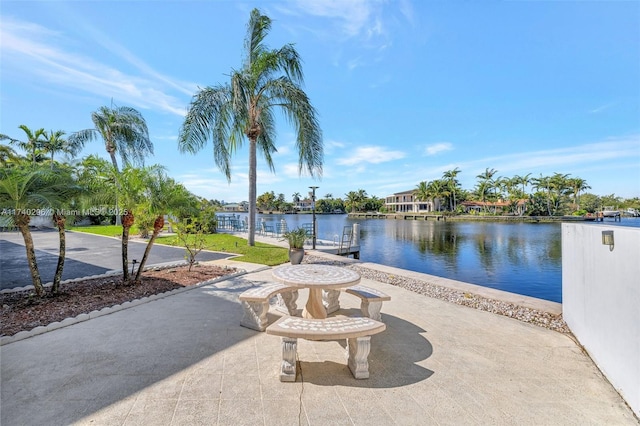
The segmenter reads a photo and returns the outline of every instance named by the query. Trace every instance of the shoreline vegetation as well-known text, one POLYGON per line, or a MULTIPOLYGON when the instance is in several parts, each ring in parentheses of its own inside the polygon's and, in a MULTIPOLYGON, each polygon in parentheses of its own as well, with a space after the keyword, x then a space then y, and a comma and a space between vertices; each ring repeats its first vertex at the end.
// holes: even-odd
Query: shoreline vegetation
POLYGON ((524 222, 528 223, 549 222, 563 222, 586 221, 595 220, 595 218, 590 219, 582 216, 526 216, 504 215, 462 215, 440 214, 406 213, 349 213, 348 218, 371 218, 388 219, 444 221, 485 221, 508 222, 524 222))
MULTIPOLYGON (((435 221, 484 221, 537 223, 542 222, 572 222, 595 221, 596 217, 589 217, 572 215, 552 216, 485 215, 463 214, 453 214, 444 211, 437 213, 416 213, 408 212, 404 213, 398 212, 394 213, 374 212, 360 212, 340 213, 350 218, 379 219, 416 220, 435 221)), ((259 211, 258 213, 264 215, 312 215, 311 211, 290 212, 274 211, 259 211)), ((232 215, 246 212, 238 211, 240 212, 220 212, 221 215, 232 215)), ((329 213, 316 211, 316 215, 334 215, 339 213, 329 213)))

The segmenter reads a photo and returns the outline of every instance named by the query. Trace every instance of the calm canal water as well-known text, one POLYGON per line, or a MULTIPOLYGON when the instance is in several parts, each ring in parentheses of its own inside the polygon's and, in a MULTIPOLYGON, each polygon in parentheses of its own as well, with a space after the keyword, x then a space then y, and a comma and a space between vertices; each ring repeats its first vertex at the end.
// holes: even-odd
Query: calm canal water
MULTIPOLYGON (((456 280, 561 303, 562 296, 561 223, 456 222, 370 219, 350 219, 345 215, 317 215, 318 239, 338 242, 344 226, 360 223, 361 239, 361 260, 372 262, 456 280)), ((259 215, 257 219, 275 223, 285 218, 290 229, 312 221, 311 215, 259 215)), ((607 225, 640 227, 640 218, 624 218, 621 222, 606 221, 607 225)))

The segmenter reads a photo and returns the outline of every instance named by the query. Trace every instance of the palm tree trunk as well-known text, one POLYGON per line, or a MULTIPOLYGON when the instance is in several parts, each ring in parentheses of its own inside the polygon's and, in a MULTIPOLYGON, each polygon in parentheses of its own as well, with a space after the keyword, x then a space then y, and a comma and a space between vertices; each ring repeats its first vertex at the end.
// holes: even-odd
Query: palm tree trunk
POLYGON ((129 281, 128 260, 128 243, 129 233, 130 227, 123 225, 123 231, 121 244, 122 246, 122 256, 123 278, 123 283, 127 285, 129 281))
POLYGON ((147 260, 148 256, 156 238, 158 236, 164 225, 164 220, 163 215, 159 215, 156 219, 154 223, 154 229, 152 234, 149 240, 135 276, 134 281, 136 283, 138 283, 147 260))
POLYGON ((63 272, 64 265, 66 253, 66 246, 65 223, 66 219, 64 216, 55 214, 53 218, 56 224, 59 234, 59 253, 57 265, 53 281, 51 293, 58 294, 60 290, 60 284, 63 272))
POLYGON ((123 283, 128 284, 130 278, 128 268, 128 242, 130 229, 133 224, 135 219, 133 214, 128 210, 126 214, 122 218, 122 225, 123 229, 122 240, 122 254, 123 276, 123 283))
POLYGON ((257 173, 256 166, 257 168, 256 149, 256 138, 250 139, 249 156, 249 209, 248 214, 249 218, 248 225, 248 246, 255 246, 255 234, 256 212, 256 197, 257 173))
POLYGON ((115 150, 109 150, 109 147, 107 147, 107 150, 110 155, 111 160, 115 170, 114 178, 116 189, 115 199, 116 215, 116 221, 115 226, 121 226, 121 216, 119 210, 119 206, 118 199, 120 188, 120 184, 118 176, 119 174, 119 170, 116 156, 115 155, 115 150))
POLYGON ((27 259, 32 278, 32 281, 37 295, 41 298, 44 294, 44 290, 38 268, 33 241, 28 225, 30 220, 29 216, 20 214, 20 217, 16 217, 15 222, 23 237, 25 244, 27 259))

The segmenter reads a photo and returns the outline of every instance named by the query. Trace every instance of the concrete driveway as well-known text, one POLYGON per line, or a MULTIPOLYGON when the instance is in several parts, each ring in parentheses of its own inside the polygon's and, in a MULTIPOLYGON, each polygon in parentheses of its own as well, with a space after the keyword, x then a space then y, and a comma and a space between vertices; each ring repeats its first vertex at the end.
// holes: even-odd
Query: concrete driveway
MULTIPOLYGON (((121 271, 121 243, 120 239, 78 232, 66 231, 66 257, 62 279, 69 279, 106 273, 115 270, 121 271)), ((27 264, 23 236, 17 232, 0 232, 0 290, 32 285, 31 275, 27 264)), ((58 258, 59 239, 57 230, 39 230, 32 232, 36 253, 36 258, 43 283, 52 282, 58 258)), ((146 266, 183 261, 185 253, 184 248, 166 246, 154 244, 146 266)), ((129 241, 129 260, 141 261, 146 245, 146 241, 129 241)), ((202 251, 196 258, 201 261, 216 260, 231 257, 228 253, 202 251)))

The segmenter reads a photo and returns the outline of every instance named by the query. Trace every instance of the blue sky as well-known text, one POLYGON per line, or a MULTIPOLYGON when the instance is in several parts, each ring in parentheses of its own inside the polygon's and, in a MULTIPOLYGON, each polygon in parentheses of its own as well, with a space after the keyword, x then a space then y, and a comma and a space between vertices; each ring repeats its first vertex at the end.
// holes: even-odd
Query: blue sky
MULTIPOLYGON (((301 0, 251 2, 221 1, 2 1, 0 8, 0 132, 21 139, 19 125, 71 132, 92 127, 90 113, 112 102, 138 109, 147 121, 156 154, 146 162, 166 165, 170 174, 197 195, 232 202, 247 200, 248 155, 245 149, 233 156, 231 184, 214 165, 211 144, 196 155, 178 153, 177 135, 192 96, 201 87, 227 82, 230 71, 241 66, 244 38, 250 10, 256 6, 274 20, 266 43, 274 49, 293 42, 304 61, 305 88, 318 112, 325 145, 324 172, 321 181, 298 175, 293 129, 283 120, 279 121, 274 175, 258 158, 258 195, 270 190, 290 200, 293 193, 307 194, 309 185, 319 186, 318 195, 340 197, 359 188, 379 197, 414 188, 419 182, 439 179, 444 171, 460 168, 459 179, 464 189, 473 189, 477 176, 487 168, 497 169, 497 176, 568 174, 585 179, 595 194, 640 197, 640 2, 526 1, 494 2, 431 1, 301 0)), ((106 156, 103 145, 96 141, 81 153, 106 156)))

